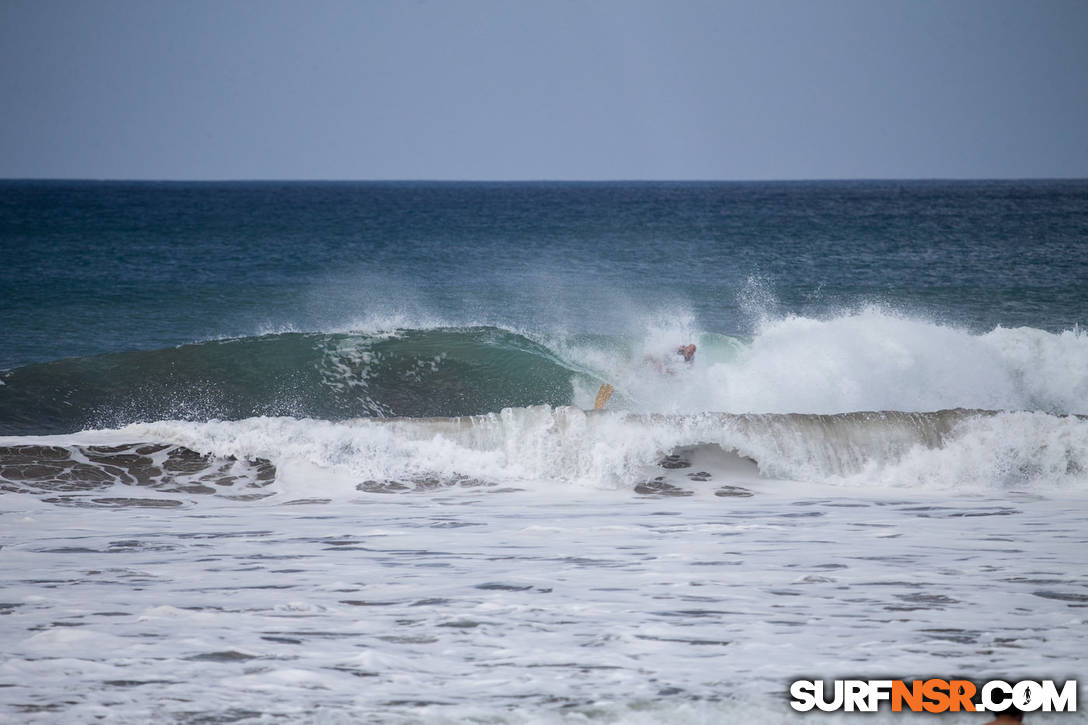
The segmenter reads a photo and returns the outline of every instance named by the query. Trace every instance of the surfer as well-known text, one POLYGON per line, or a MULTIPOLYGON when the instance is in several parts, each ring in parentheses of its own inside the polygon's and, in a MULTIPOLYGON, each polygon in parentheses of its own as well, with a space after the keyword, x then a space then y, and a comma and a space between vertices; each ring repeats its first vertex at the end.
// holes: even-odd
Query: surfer
MULTIPOLYGON (((594 409, 602 410, 614 391, 614 387, 607 383, 600 385, 595 401, 594 409)), ((645 355, 645 361, 651 363, 660 374, 671 375, 675 374, 668 360, 664 361, 651 355, 645 355)), ((676 354, 682 357, 684 362, 688 364, 692 364, 697 345, 689 343, 676 349, 676 354)))
MULTIPOLYGON (((652 355, 645 355, 645 361, 651 364, 660 373, 666 375, 672 375, 676 373, 671 364, 671 360, 664 360, 652 355)), ((675 352, 682 358, 685 363, 692 364, 696 350, 696 345, 691 343, 678 347, 675 352)))

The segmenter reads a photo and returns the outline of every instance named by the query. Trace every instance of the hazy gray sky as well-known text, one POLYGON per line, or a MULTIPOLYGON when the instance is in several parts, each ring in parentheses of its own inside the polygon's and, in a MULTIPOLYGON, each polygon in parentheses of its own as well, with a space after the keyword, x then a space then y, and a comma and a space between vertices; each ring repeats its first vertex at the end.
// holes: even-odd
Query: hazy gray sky
POLYGON ((826 0, 741 2, 682 0, 436 0, 313 2, 198 0, 0 0, 0 176, 168 179, 730 179, 998 177, 1088 177, 1088 0, 826 0))

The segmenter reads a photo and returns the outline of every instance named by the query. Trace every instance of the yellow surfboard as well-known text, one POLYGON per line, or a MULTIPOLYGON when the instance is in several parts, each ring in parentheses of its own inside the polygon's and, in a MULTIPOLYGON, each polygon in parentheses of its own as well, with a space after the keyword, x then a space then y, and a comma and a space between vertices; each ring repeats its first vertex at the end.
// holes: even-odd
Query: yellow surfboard
POLYGON ((601 385, 595 399, 594 409, 600 410, 604 408, 608 400, 614 392, 614 387, 606 383, 601 385))

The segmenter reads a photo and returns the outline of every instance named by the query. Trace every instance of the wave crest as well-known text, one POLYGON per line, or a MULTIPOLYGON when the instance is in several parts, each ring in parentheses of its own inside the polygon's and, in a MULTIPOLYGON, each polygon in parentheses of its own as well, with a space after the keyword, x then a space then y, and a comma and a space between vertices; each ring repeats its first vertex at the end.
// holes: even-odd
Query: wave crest
POLYGON ((1055 413, 1088 413, 1088 335, 1076 328, 1056 334, 1033 328, 997 328, 982 335, 872 307, 826 319, 790 316, 764 321, 750 341, 711 334, 699 335, 695 366, 678 366, 673 375, 655 375, 642 356, 666 357, 671 351, 665 340, 652 339, 643 351, 629 359, 594 360, 607 374, 625 405, 643 412, 696 412, 700 411, 833 413, 862 410, 926 411, 953 408, 1037 410, 1055 413))

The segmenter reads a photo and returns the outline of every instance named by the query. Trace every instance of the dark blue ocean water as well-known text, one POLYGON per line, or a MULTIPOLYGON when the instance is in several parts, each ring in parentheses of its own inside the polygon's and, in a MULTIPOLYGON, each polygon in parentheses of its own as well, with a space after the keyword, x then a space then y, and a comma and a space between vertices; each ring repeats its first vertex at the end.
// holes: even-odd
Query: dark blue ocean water
POLYGON ((643 411, 712 409, 736 412, 848 412, 859 409, 931 410, 958 406, 1007 407, 1063 412, 1088 411, 1080 347, 1057 338, 971 339, 1001 326, 1053 333, 1076 329, 1088 319, 1088 182, 518 183, 128 183, 0 182, 0 396, 0 434, 59 432, 153 420, 293 416, 335 420, 363 416, 454 416, 539 404, 586 405, 584 390, 621 380, 627 395, 614 403, 643 411), (639 393, 642 360, 693 340, 703 345, 701 364, 731 363, 742 348, 741 366, 662 399, 653 389, 639 393), (768 318, 839 321, 808 341, 802 330, 766 334, 754 344, 768 318), (823 360, 827 370, 807 384, 800 359, 823 360), (895 397, 880 393, 906 379, 910 391, 895 397), (868 323, 850 323, 851 314, 880 309, 868 323), (915 320, 924 330, 898 329, 897 318, 915 320), (796 380, 797 392, 778 395, 785 380, 796 380), (830 386, 841 389, 820 399, 809 391, 830 386), (778 370, 768 379, 744 379, 765 370, 778 370), (942 339, 949 328, 959 331, 954 344, 942 339))
POLYGON ((249 336, 283 328, 307 331, 349 328, 360 319, 382 315, 455 324, 482 323, 537 329, 609 333, 631 325, 632 311, 677 305, 690 310, 704 329, 743 335, 752 325, 752 304, 765 310, 818 316, 870 301, 981 331, 1000 325, 1060 330, 1088 321, 1088 181, 689 183, 154 183, 0 181, 0 369, 75 356, 162 347, 223 336, 249 336))

